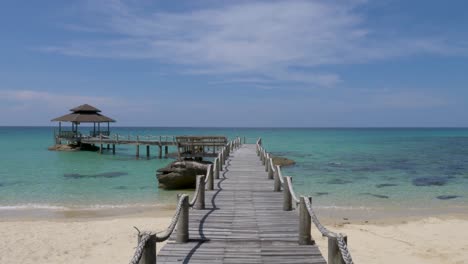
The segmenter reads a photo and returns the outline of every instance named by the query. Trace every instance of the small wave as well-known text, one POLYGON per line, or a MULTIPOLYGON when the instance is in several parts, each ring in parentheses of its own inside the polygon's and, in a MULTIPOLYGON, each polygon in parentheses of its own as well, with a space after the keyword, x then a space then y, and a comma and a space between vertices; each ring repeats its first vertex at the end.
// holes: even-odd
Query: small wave
POLYGON ((54 205, 42 204, 22 204, 20 205, 0 205, 0 210, 22 210, 35 209, 54 210, 66 210, 67 208, 68 207, 54 205))
POLYGON ((314 206, 315 208, 320 209, 326 209, 343 210, 372 210, 377 208, 375 208, 360 206, 326 206, 314 206))
POLYGON ((60 211, 83 210, 90 210, 113 209, 120 209, 140 207, 154 207, 154 205, 146 204, 127 204, 119 205, 105 204, 85 205, 87 206, 73 205, 67 206, 61 205, 39 204, 20 204, 18 205, 0 205, 0 211, 3 210, 47 210, 60 211))

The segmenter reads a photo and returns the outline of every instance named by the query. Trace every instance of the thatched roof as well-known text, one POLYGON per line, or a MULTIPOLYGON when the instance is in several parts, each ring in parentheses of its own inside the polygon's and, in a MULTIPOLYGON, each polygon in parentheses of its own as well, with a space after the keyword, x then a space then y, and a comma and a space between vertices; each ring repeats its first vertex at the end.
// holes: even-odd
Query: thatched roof
POLYGON ((113 119, 98 113, 100 110, 88 104, 85 104, 71 109, 72 113, 50 120, 53 121, 68 122, 91 123, 112 122, 116 122, 113 119))
POLYGON ((75 112, 100 112, 102 111, 88 104, 84 104, 77 107, 70 109, 70 111, 75 112))

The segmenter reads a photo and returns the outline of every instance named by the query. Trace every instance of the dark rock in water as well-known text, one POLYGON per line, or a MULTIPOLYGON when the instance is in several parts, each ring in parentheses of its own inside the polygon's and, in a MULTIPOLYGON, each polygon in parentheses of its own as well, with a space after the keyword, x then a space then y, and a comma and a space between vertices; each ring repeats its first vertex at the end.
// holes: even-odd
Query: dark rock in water
POLYGON ((157 177, 159 184, 159 188, 170 189, 180 189, 195 188, 196 184, 196 175, 206 175, 207 169, 211 163, 207 162, 200 162, 189 160, 183 161, 176 161, 170 164, 164 168, 157 170, 157 177))
POLYGON ((99 150, 99 147, 91 145, 92 144, 57 144, 48 148, 48 150, 55 151, 63 151, 70 152, 83 150, 81 151, 95 151, 99 150))
POLYGON ((48 148, 48 150, 53 151, 79 151, 80 149, 81 148, 77 145, 67 144, 57 144, 48 148))
POLYGON ((281 167, 287 166, 291 166, 296 164, 295 161, 284 157, 274 156, 270 157, 272 158, 274 165, 283 166, 281 167))
POLYGON ((138 188, 142 190, 146 189, 150 189, 153 187, 151 186, 142 186, 138 188))
POLYGON ((377 198, 388 199, 389 197, 390 196, 376 194, 368 193, 361 193, 361 195, 367 195, 372 196, 377 198))
POLYGON ((316 195, 319 196, 327 195, 330 193, 326 192, 316 192, 316 195))
POLYGON ((437 196, 436 198, 442 200, 447 200, 452 199, 459 198, 462 196, 456 195, 439 195, 441 196, 437 196))
POLYGON ((382 183, 384 184, 377 184, 376 187, 378 188, 389 187, 398 186, 398 184, 386 183, 382 183))
POLYGON ((124 172, 105 172, 107 173, 92 174, 90 175, 75 173, 64 174, 64 177, 69 178, 77 179, 88 178, 113 178, 128 175, 128 173, 124 172))
POLYGON ((412 180, 413 185, 418 186, 441 186, 445 185, 448 181, 448 177, 419 177, 421 178, 416 178, 412 180))
POLYGON ((329 181, 328 180, 327 184, 345 184, 352 183, 352 181, 340 179, 333 179, 329 181))
POLYGON ((125 186, 118 186, 113 188, 114 189, 121 190, 125 190, 129 188, 125 186))

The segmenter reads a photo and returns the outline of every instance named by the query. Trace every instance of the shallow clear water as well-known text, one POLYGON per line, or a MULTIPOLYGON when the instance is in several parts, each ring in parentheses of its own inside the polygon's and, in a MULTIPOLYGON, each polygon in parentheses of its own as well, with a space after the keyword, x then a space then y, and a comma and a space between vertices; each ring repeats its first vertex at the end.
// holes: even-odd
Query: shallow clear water
MULTIPOLYGON (((217 128, 114 128, 113 132, 128 135, 207 135, 246 136, 252 143, 256 137, 262 137, 266 149, 276 154, 285 156, 296 161, 297 165, 283 169, 283 174, 293 176, 294 188, 300 193, 314 196, 314 204, 321 207, 356 208, 459 208, 462 212, 468 204, 468 129, 285 129, 261 128, 257 129, 217 128), (458 196, 452 199, 442 200, 436 197, 444 195, 458 196)), ((56 152, 46 150, 53 142, 53 128, 45 127, 0 127, 0 209, 29 208, 60 208, 64 207, 93 208, 174 203, 176 191, 166 191, 158 189, 155 171, 173 160, 156 158, 157 148, 152 148, 152 158, 147 160, 143 150, 141 159, 135 159, 135 146, 118 146, 116 156, 107 151, 102 155, 92 152, 56 152)))

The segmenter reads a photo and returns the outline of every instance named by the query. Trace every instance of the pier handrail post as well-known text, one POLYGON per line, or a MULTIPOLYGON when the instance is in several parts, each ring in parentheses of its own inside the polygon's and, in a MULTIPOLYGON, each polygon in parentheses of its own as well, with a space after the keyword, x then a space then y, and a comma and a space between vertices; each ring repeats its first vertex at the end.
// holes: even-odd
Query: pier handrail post
MULTIPOLYGON (((157 259, 156 250, 156 235, 152 234, 154 235, 150 235, 150 237, 146 242, 143 248, 143 251, 140 259, 138 263, 139 264, 145 264, 156 263, 156 257, 157 259)), ((145 233, 139 233, 138 236, 138 244, 139 244, 144 234, 145 233)))
POLYGON ((223 171, 224 162, 223 153, 223 152, 222 149, 219 155, 219 166, 220 164, 219 169, 221 171, 223 171))
POLYGON ((181 209, 177 225, 176 243, 184 243, 188 242, 189 238, 189 209, 190 205, 189 204, 188 196, 184 195, 186 196, 181 196, 182 201, 181 202, 181 209))
POLYGON ((265 163, 264 161, 265 168, 265 172, 268 172, 268 168, 270 167, 269 165, 270 155, 269 152, 266 156, 265 163))
POLYGON ((269 158, 268 171, 268 179, 273 179, 274 175, 273 175, 274 173, 272 167, 273 166, 274 166, 272 158, 269 158))
POLYGON ((207 190, 213 190, 214 188, 214 177, 213 173, 214 171, 213 166, 214 168, 214 162, 213 164, 208 166, 207 176, 208 178, 208 183, 207 190))
POLYGON ((265 150, 264 149, 262 150, 261 159, 262 165, 266 164, 264 163, 265 161, 265 150))
POLYGON ((198 194, 197 200, 195 201, 194 208, 198 210, 202 210, 205 209, 205 182, 206 176, 204 175, 198 175, 197 178, 196 187, 196 191, 197 189, 199 193, 198 194))
MULTIPOLYGON (((291 178, 290 176, 285 176, 284 184, 283 189, 283 210, 286 211, 291 211, 292 209, 292 197, 290 191, 289 184, 289 180, 288 182, 287 178, 291 178)), ((291 180, 292 183, 292 178, 291 180)))
MULTIPOLYGON (((345 264, 345 261, 344 261, 339 248, 337 237, 333 236, 329 236, 328 239, 328 263, 331 264, 345 264)), ((343 238, 346 244, 347 244, 347 236, 343 234, 343 238)))
POLYGON ((300 197, 299 210, 299 242, 298 240, 299 245, 313 245, 314 243, 311 236, 311 217, 306 206, 305 199, 309 199, 310 202, 312 202, 312 198, 310 197, 306 197, 302 196, 300 197))
POLYGON ((280 166, 278 165, 277 164, 276 169, 274 173, 274 191, 276 192, 280 192, 281 190, 281 181, 279 176, 280 166))
POLYGON ((215 158, 214 165, 214 177, 215 179, 219 179, 220 172, 219 169, 219 159, 217 158, 215 158))

